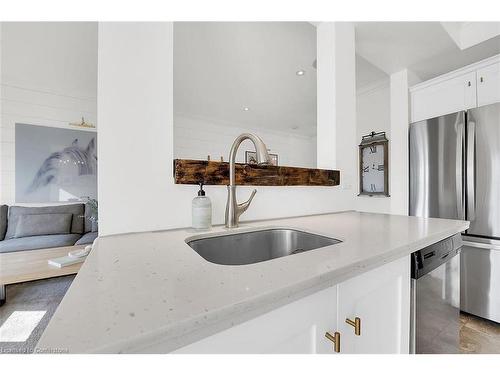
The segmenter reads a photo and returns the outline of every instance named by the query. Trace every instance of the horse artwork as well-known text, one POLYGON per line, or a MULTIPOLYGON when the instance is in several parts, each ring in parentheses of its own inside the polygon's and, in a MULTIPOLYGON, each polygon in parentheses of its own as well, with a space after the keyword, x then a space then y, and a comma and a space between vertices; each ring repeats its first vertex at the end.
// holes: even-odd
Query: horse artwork
POLYGON ((97 154, 96 133, 94 132, 20 124, 16 124, 16 202, 56 202, 77 200, 83 197, 97 198, 97 154))

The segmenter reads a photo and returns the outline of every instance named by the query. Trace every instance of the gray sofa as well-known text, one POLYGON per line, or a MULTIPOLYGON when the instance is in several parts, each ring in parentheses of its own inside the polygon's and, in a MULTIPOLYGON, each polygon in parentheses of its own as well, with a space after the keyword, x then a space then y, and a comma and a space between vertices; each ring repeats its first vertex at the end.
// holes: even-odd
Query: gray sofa
POLYGON ((78 245, 92 244, 98 235, 98 231, 92 231, 92 222, 88 219, 90 215, 87 204, 82 203, 65 205, 38 207, 10 206, 4 205, 0 206, 0 253, 78 245))

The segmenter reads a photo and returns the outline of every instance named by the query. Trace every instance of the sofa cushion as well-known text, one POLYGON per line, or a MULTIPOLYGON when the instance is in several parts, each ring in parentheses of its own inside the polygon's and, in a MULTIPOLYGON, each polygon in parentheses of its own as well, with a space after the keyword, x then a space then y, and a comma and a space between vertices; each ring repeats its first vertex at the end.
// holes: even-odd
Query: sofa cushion
POLYGON ((60 213, 58 214, 40 214, 20 215, 16 227, 15 238, 44 235, 65 234, 69 234, 70 232, 73 214, 67 213, 60 213))
POLYGON ((0 240, 1 242, 4 238, 6 233, 7 227, 8 207, 7 205, 0 205, 0 240))
POLYGON ((35 236, 19 238, 8 239, 0 242, 0 253, 47 248, 70 246, 74 245, 82 236, 78 234, 62 234, 58 235, 35 236))
POLYGON ((94 240, 98 237, 98 232, 89 232, 85 234, 74 244, 77 245, 84 245, 93 244, 94 240))
POLYGON ((71 213, 72 215, 71 233, 80 234, 84 234, 84 206, 83 202, 78 204, 63 205, 55 206, 35 207, 13 206, 9 207, 7 231, 4 239, 9 239, 14 238, 18 220, 20 215, 33 214, 62 213, 71 213))

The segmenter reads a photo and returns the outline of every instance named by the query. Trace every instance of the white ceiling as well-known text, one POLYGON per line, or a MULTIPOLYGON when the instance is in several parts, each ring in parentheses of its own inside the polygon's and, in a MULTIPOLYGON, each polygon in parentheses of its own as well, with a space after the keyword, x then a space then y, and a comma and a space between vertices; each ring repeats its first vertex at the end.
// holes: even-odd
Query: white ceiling
MULTIPOLYGON (((174 24, 174 109, 176 113, 224 123, 255 128, 262 127, 311 135, 315 134, 316 122, 316 70, 310 66, 316 57, 316 34, 315 25, 305 22, 192 22, 174 24), (296 76, 295 72, 303 68, 307 73, 301 77, 296 76), (245 106, 250 111, 242 111, 245 106)), ((358 90, 388 79, 389 75, 407 67, 422 81, 491 56, 500 52, 500 23, 454 22, 356 22, 356 85, 358 90)))
POLYGON ((377 83, 388 79, 389 77, 385 72, 378 68, 362 57, 358 54, 356 54, 356 86, 357 90, 370 86, 375 83, 377 83))
POLYGON ((460 49, 464 50, 475 45, 497 36, 500 35, 500 22, 441 22, 441 24, 460 49))
POLYGON ((445 22, 359 22, 355 23, 356 31, 356 53, 387 74, 391 74, 405 68, 411 69, 421 80, 426 80, 447 72, 500 53, 500 36, 494 30, 500 30, 499 23, 445 22))
POLYGON ((229 124, 235 124, 256 128, 261 127, 313 135, 316 130, 316 70, 311 66, 316 57, 316 27, 306 22, 175 22, 174 27, 174 110, 177 115, 186 115, 229 124), (304 76, 297 76, 295 72, 301 69, 305 70, 304 76), (244 111, 243 107, 248 107, 249 111, 244 111))

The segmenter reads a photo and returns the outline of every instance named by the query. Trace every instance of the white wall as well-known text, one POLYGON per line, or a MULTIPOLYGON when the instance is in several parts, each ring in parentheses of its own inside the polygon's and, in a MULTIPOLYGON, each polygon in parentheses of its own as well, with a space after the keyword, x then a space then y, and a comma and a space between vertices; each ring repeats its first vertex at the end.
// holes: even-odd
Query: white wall
MULTIPOLYGON (((174 185, 172 176, 173 142, 172 70, 173 62, 173 23, 110 23, 104 22, 99 24, 98 81, 98 113, 99 131, 98 154, 99 161, 98 192, 100 200, 100 234, 105 235, 128 232, 153 230, 189 226, 191 221, 191 201, 198 187, 174 185)), ((251 206, 241 219, 246 220, 329 212, 354 208, 354 191, 351 184, 337 187, 258 187, 258 193, 251 206)), ((356 171, 354 49, 354 29, 346 23, 344 33, 343 50, 351 64, 338 66, 335 77, 344 76, 343 84, 346 97, 342 109, 345 121, 337 125, 337 138, 329 145, 331 152, 335 153, 336 164, 341 170, 341 180, 345 175, 352 179, 356 171)), ((226 186, 208 186, 206 190, 213 202, 215 223, 222 224, 226 198, 226 186)), ((238 187, 238 196, 240 201, 247 198, 253 187, 238 187)), ((318 97, 324 104, 335 105, 334 99, 330 97, 318 97)), ((334 122, 324 123, 320 118, 317 127, 336 126, 334 122)), ((332 67, 318 62, 318 69, 332 69, 332 67)), ((319 48, 336 48, 329 44, 319 48)))
POLYGON ((385 131, 389 140, 389 189, 390 197, 376 197, 360 196, 356 198, 356 209, 360 211, 408 215, 408 137, 409 115, 408 89, 411 72, 404 70, 393 74, 385 80, 359 90, 357 96, 357 138, 359 143, 362 136, 368 134, 372 131, 385 131))
POLYGON ((0 164, 0 203, 15 204, 15 123, 21 123, 52 127, 71 128, 68 123, 81 121, 82 116, 89 122, 96 124, 97 116, 96 90, 97 68, 97 23, 39 23, 35 22, 23 23, 4 23, 1 26, 2 41, 1 46, 1 61, 2 69, 0 77, 1 89, 0 164))
MULTIPOLYGON (((3 200, 2 201, 4 186, 3 173, 3 169, 2 156, 4 152, 3 150, 4 146, 3 139, 3 129, 2 112, 3 114, 2 108, 3 98, 0 87, 0 204, 2 204, 3 200)), ((2 69, 2 57, 3 43, 2 34, 3 24, 4 23, 0 22, 0 83, 1 85, 2 69)))
MULTIPOLYGON (((373 131, 378 132, 385 131, 390 144, 392 144, 391 133, 391 110, 390 106, 391 100, 389 82, 389 77, 386 79, 362 88, 358 89, 357 94, 356 115, 357 113, 357 144, 360 143, 362 136, 366 135, 373 131)), ((391 209, 391 197, 370 196, 358 196, 356 199, 356 209, 360 211, 383 213, 390 213, 391 209)), ((359 173, 357 179, 356 189, 359 189, 359 173)))
MULTIPOLYGON (((221 155, 227 162, 230 147, 235 138, 241 134, 247 132, 261 136, 271 153, 278 155, 279 165, 316 168, 316 136, 308 136, 269 129, 253 129, 242 125, 226 124, 198 118, 178 115, 174 115, 174 158, 206 160, 208 155, 214 160, 220 160, 221 155)), ((245 141, 238 150, 236 162, 245 162, 245 150, 253 151, 254 148, 250 141, 245 141)))

